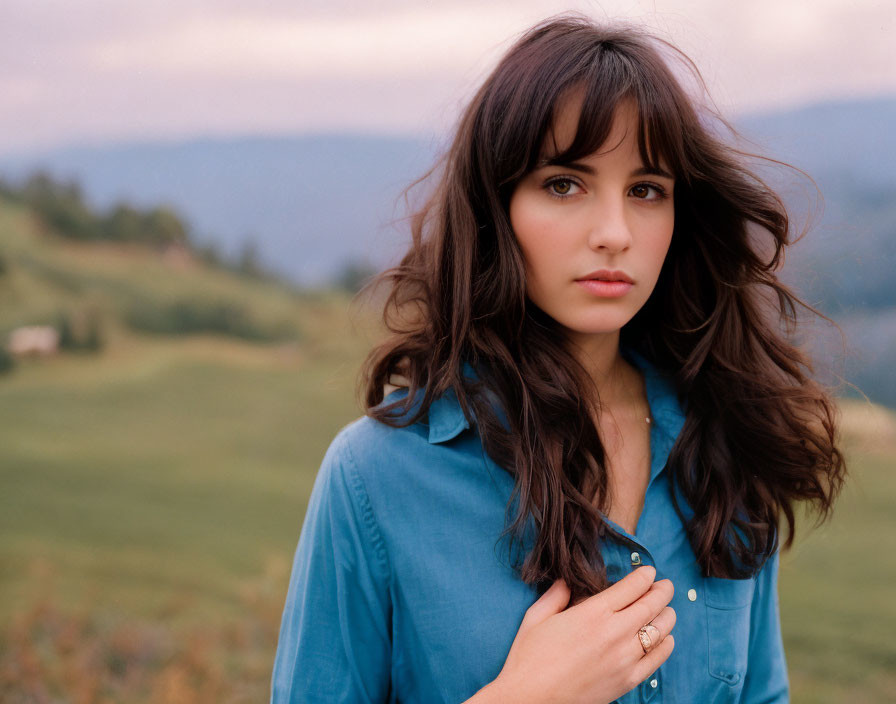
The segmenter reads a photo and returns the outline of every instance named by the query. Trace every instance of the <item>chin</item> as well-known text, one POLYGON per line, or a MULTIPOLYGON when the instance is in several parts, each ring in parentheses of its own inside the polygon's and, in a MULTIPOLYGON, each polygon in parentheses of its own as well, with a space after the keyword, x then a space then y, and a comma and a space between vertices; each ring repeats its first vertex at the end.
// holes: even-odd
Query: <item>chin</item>
POLYGON ((610 334, 618 332, 626 324, 631 320, 632 316, 604 316, 600 319, 559 320, 558 322, 574 334, 581 335, 610 334))

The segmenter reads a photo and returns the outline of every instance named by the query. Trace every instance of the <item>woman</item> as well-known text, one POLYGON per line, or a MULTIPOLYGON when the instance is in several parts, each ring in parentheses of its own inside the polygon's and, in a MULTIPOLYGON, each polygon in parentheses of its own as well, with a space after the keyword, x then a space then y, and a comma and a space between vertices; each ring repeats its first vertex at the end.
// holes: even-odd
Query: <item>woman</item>
POLYGON ((664 43, 632 27, 600 25, 569 15, 545 21, 523 35, 487 79, 463 114, 434 194, 412 223, 413 243, 399 266, 383 275, 392 283, 384 314, 392 335, 370 353, 365 369, 367 415, 341 430, 324 457, 302 528, 283 617, 272 685, 272 702, 764 702, 789 700, 777 602, 779 523, 787 522, 786 548, 793 540, 795 502, 807 499, 826 517, 846 475, 835 440, 835 408, 828 394, 806 374, 807 358, 780 330, 780 319, 795 323, 797 298, 774 274, 791 239, 782 203, 705 124, 663 57, 664 43))

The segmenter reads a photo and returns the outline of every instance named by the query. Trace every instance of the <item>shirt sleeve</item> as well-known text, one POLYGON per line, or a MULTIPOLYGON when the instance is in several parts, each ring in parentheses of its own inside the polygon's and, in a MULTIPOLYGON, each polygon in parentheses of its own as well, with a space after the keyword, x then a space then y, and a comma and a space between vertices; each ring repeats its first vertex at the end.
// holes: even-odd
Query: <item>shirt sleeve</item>
POLYGON ((388 559, 362 479, 354 462, 344 429, 333 442, 327 452, 314 483, 294 558, 272 675, 271 704, 350 702, 377 704, 388 701, 390 694, 391 652, 391 609, 388 559))
POLYGON ((790 700, 788 675, 780 624, 778 590, 777 592, 779 556, 777 550, 766 562, 758 574, 751 612, 751 629, 747 671, 741 701, 745 704, 788 704, 790 700))

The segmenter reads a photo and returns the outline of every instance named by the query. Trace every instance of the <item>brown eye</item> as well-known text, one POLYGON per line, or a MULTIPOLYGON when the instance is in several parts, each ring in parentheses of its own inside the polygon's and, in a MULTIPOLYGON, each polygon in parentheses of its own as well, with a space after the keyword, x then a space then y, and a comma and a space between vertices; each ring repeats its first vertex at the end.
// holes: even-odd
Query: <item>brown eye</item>
POLYGON ((553 181, 549 184, 556 194, 561 195, 566 195, 570 192, 571 188, 571 181, 563 179, 553 181))
POLYGON ((556 177, 552 180, 547 180, 542 187, 549 197, 559 200, 566 200, 573 197, 577 193, 572 189, 580 188, 579 184, 572 178, 564 177, 556 177))
POLYGON ((659 202, 663 200, 667 197, 666 191, 661 187, 657 185, 649 183, 635 184, 631 189, 632 194, 638 199, 650 202, 659 202), (649 191, 654 191, 655 195, 651 197, 649 195, 649 191))

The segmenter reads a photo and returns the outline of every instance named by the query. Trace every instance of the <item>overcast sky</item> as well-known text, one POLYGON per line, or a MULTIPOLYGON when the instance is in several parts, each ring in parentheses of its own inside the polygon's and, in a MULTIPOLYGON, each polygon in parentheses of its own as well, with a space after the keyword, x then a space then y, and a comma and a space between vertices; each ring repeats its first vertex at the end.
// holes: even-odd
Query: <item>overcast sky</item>
POLYGON ((797 105, 833 98, 896 94, 896 4, 891 0, 654 0, 554 3, 541 0, 476 1, 238 0, 3 0, 0 10, 0 152, 62 144, 211 135, 349 131, 369 133, 437 134, 449 127, 461 104, 520 32, 547 16, 570 8, 597 18, 620 18, 638 22, 679 46, 699 66, 716 105, 726 114, 797 105))

